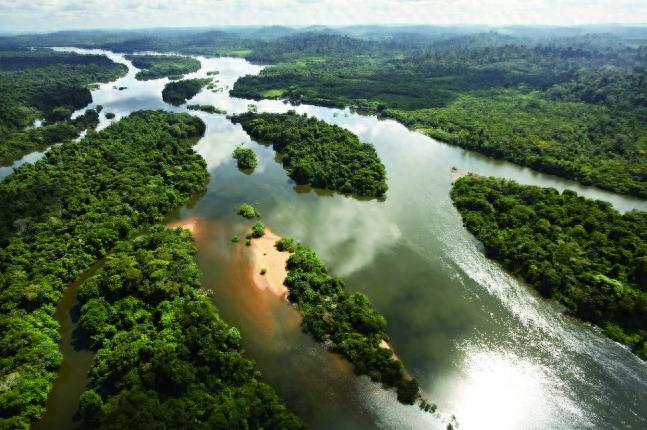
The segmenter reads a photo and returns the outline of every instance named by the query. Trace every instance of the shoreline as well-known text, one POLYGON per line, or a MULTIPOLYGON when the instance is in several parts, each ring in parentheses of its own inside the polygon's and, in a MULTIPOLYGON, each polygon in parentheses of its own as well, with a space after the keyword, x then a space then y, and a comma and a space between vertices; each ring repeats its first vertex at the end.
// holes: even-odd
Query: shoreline
POLYGON ((453 167, 450 171, 451 182, 453 183, 460 179, 460 178, 471 175, 472 174, 468 171, 464 171, 456 169, 458 168, 453 167))
POLYGON ((192 218, 183 219, 171 222, 166 224, 168 228, 182 228, 188 230, 193 234, 195 234, 196 228, 197 222, 198 224, 198 219, 194 217, 190 217, 192 218))
POLYGON ((277 240, 282 239, 266 227, 265 233, 261 238, 252 238, 250 246, 245 246, 246 252, 250 258, 250 273, 253 282, 256 287, 261 290, 267 290, 287 301, 287 298, 289 293, 288 289, 284 284, 287 274, 286 266, 290 253, 278 251, 274 246, 277 240), (261 274, 262 269, 266 270, 265 274, 261 274))

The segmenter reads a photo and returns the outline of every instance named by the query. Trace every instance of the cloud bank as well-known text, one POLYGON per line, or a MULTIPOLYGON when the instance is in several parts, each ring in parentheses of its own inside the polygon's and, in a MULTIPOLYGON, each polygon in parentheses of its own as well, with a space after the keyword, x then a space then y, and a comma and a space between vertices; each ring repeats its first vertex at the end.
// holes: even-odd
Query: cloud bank
POLYGON ((362 24, 480 24, 497 25, 520 24, 541 24, 564 25, 616 23, 647 23, 647 1, 643 0, 431 0, 201 0, 32 0, 28 1, 0 0, 0 28, 4 31, 48 31, 64 29, 169 27, 215 26, 228 25, 311 25, 316 24, 339 25, 362 24))

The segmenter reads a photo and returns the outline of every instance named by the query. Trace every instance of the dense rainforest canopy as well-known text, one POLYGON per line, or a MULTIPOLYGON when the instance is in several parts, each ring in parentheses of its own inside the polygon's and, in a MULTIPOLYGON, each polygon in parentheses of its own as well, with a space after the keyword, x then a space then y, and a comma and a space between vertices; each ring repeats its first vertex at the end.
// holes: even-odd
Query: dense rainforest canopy
MULTIPOLYGON (((290 102, 337 106, 394 119, 440 140, 613 191, 647 197, 647 36, 642 29, 609 29, 609 34, 588 34, 559 30, 505 29, 505 34, 475 29, 365 26, 361 28, 297 30, 288 28, 139 32, 68 32, 0 38, 0 159, 38 146, 67 141, 98 122, 96 109, 72 121, 69 115, 91 102, 89 84, 114 80, 126 70, 105 57, 23 49, 29 46, 70 45, 127 52, 151 50, 188 54, 231 55, 274 66, 238 80, 231 94, 249 99, 280 98, 290 102), (38 117, 46 120, 44 127, 25 130, 38 117)), ((21 167, 0 184, 0 412, 0 428, 26 428, 40 416, 60 362, 58 325, 52 313, 64 287, 119 244, 103 269, 82 287, 83 321, 97 355, 81 405, 84 425, 91 428, 210 427, 288 428, 301 426, 257 375, 252 364, 241 355, 238 332, 225 324, 200 292, 189 234, 160 228, 141 232, 207 184, 205 162, 190 149, 192 139, 204 132, 204 124, 191 116, 141 111, 99 133, 90 130, 84 141, 55 147, 39 162, 21 167)), ((456 183, 451 194, 467 228, 485 245, 486 253, 549 297, 559 300, 574 315, 600 326, 608 336, 629 346, 639 356, 647 359, 647 220, 644 212, 618 213, 606 203, 491 178, 466 177, 456 183)), ((304 312, 303 329, 351 362, 356 371, 397 390, 400 402, 413 404, 419 397, 418 387, 384 343, 387 323, 362 294, 349 294, 311 250, 285 239, 276 247, 294 253, 288 261, 290 299, 304 312)), ((253 138, 274 145, 291 177, 300 183, 375 197, 387 192, 384 168, 372 146, 361 143, 350 131, 293 112, 286 114, 244 114, 234 117, 253 138)), ((138 78, 173 77, 192 71, 196 60, 179 56, 149 58, 138 78)), ((212 79, 193 79, 167 84, 163 100, 181 106, 212 79)), ((212 106, 191 105, 187 108, 221 113, 212 106)), ((254 237, 264 234, 264 224, 256 224, 254 237)))
POLYGON ((96 126, 97 119, 92 115, 78 121, 69 121, 70 115, 76 110, 88 105, 92 100, 88 86, 93 83, 111 81, 126 73, 126 68, 101 55, 83 55, 45 50, 15 50, 11 51, 0 51, 0 160, 6 160, 17 157, 22 152, 64 141, 76 137, 83 129, 96 126), (36 129, 23 130, 37 119, 45 119, 45 125, 36 129))
POLYGON ((647 212, 633 211, 621 215, 608 203, 584 198, 569 189, 560 194, 554 189, 520 185, 512 181, 468 175, 457 181, 450 194, 463 219, 465 226, 484 244, 487 256, 499 261, 514 274, 522 277, 545 296, 559 300, 575 315, 602 327, 607 335, 629 346, 643 359, 647 359, 647 212))
POLYGON ((315 187, 372 197, 382 197, 387 189, 385 169, 373 146, 360 142, 356 135, 345 129, 305 115, 298 115, 293 111, 284 114, 268 113, 259 114, 251 112, 234 116, 231 121, 239 123, 251 137, 272 144, 274 149, 282 155, 281 161, 291 177, 299 184, 309 184, 315 187))
POLYGON ((247 98, 283 98, 295 103, 309 103, 337 107, 352 106, 358 110, 396 119, 437 139, 540 170, 622 193, 647 197, 647 47, 611 39, 613 43, 595 37, 537 43, 495 35, 478 42, 470 38, 439 42, 416 50, 388 49, 383 43, 367 49, 366 44, 343 36, 320 35, 307 37, 310 43, 299 51, 299 43, 288 61, 265 69, 257 76, 245 76, 236 82, 231 95, 247 98))
POLYGON ((193 97, 200 92, 201 89, 209 83, 212 79, 187 79, 183 80, 170 82, 166 84, 162 92, 162 99, 166 102, 176 106, 178 106, 184 103, 189 99, 193 97))
POLYGON ((100 258, 105 256, 116 242, 127 237, 141 227, 161 220, 165 214, 183 203, 193 194, 206 186, 208 176, 204 160, 191 149, 192 141, 205 131, 202 121, 187 114, 176 114, 159 111, 140 111, 98 133, 91 131, 79 142, 70 142, 54 147, 39 162, 23 165, 0 183, 0 272, 0 370, 0 428, 25 428, 41 416, 61 359, 58 347, 58 323, 53 317, 54 309, 63 289, 100 258))
POLYGON ((201 64, 197 59, 185 56, 169 55, 127 55, 126 58, 131 61, 134 66, 141 69, 136 75, 136 79, 141 80, 149 80, 172 76, 181 76, 189 73, 199 71, 201 64))
POLYGON ((81 286, 78 297, 82 305, 80 322, 97 354, 90 370, 88 389, 81 395, 80 410, 83 428, 94 429, 252 429, 283 430, 305 428, 301 421, 289 412, 270 386, 260 381, 254 363, 243 356, 239 331, 223 322, 207 297, 200 292, 200 274, 193 257, 195 250, 190 232, 182 229, 171 230, 158 225, 150 231, 129 241, 119 243, 102 268, 81 286))
POLYGON ((47 35, 30 35, 0 38, 0 46, 17 47, 51 44, 106 48, 124 52, 147 50, 170 51, 192 54, 241 56, 256 62, 278 64, 264 69, 260 75, 243 77, 235 84, 232 95, 248 98, 283 98, 295 103, 304 102, 338 107, 351 106, 359 110, 393 118, 438 139, 544 171, 621 193, 647 197, 647 37, 644 28, 614 27, 604 28, 556 28, 510 27, 498 32, 475 28, 421 26, 409 27, 364 26, 343 28, 318 28, 298 30, 285 27, 154 32, 64 32, 47 35))
POLYGON ((289 290, 289 300, 297 305, 303 313, 302 327, 317 340, 324 343, 330 350, 340 353, 352 363, 356 374, 369 376, 373 381, 382 383, 385 387, 396 388, 399 401, 406 404, 412 404, 420 398, 418 382, 406 374, 401 362, 395 358, 393 352, 384 341, 387 339, 385 318, 372 308, 366 296, 360 293, 347 293, 341 280, 330 275, 322 262, 312 250, 302 245, 297 245, 288 239, 277 241, 276 247, 281 251, 293 252, 287 263, 288 274, 285 283, 289 290))

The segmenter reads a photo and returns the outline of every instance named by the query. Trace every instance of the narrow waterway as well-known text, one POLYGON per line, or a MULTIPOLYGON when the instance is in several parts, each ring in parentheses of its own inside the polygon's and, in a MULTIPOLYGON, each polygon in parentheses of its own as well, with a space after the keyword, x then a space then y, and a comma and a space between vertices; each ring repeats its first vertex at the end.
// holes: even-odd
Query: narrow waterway
MULTIPOLYGON (((206 134, 195 147, 207 162, 211 177, 207 192, 176 213, 173 220, 193 223, 204 287, 210 289, 224 319, 240 328, 246 353, 256 361, 263 374, 296 413, 314 429, 441 428, 446 421, 398 403, 394 394, 353 374, 346 362, 325 350, 300 331, 298 314, 281 299, 255 287, 250 280, 249 258, 242 244, 231 244, 230 237, 242 233, 248 224, 233 212, 239 203, 250 202, 261 210, 264 222, 280 235, 292 236, 314 248, 335 275, 342 277, 350 291, 363 291, 389 322, 388 332, 395 350, 445 416, 456 414, 462 429, 643 428, 647 425, 647 366, 626 349, 602 336, 596 329, 562 315, 556 305, 548 303, 483 256, 475 239, 464 229, 450 199, 451 168, 514 179, 522 183, 572 189, 586 196, 609 201, 621 211, 636 208, 647 211, 647 202, 602 191, 437 142, 390 120, 384 121, 343 110, 303 105, 294 108, 279 101, 256 102, 228 97, 228 90, 241 75, 258 73, 262 68, 240 59, 199 57, 203 67, 190 78, 218 69, 219 91, 202 90, 190 103, 211 104, 232 113, 246 111, 250 103, 262 111, 282 112, 292 108, 350 129, 364 141, 374 145, 387 170, 389 190, 384 201, 362 201, 345 196, 293 185, 270 147, 254 143, 241 128, 223 116, 196 112, 207 124, 206 134), (232 150, 241 143, 256 150, 260 164, 251 176, 239 171, 231 157, 232 150)), ((73 49, 78 52, 101 52, 131 68, 127 76, 93 90, 93 105, 103 104, 100 129, 110 124, 104 113, 114 112, 117 119, 140 109, 186 110, 163 103, 160 92, 167 80, 135 81, 136 69, 120 55, 103 51, 73 49)), ((77 403, 80 378, 61 372, 53 396, 77 403)), ((70 367, 82 369, 84 365, 75 366, 73 355, 65 355, 70 367)), ((52 422, 48 428, 63 429, 71 426, 52 422)), ((50 402, 48 414, 56 413, 57 404, 50 402)))

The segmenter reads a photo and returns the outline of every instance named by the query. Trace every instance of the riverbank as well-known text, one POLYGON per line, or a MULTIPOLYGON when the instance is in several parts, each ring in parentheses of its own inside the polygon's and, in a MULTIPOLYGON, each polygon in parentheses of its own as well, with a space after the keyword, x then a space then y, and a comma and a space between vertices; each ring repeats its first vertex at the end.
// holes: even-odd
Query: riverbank
POLYGON ((184 219, 169 223, 168 226, 170 228, 183 228, 190 231, 191 233, 195 235, 197 228, 196 229, 198 220, 194 217, 190 218, 184 219))
POLYGON ((287 300, 288 290, 284 283, 287 273, 286 265, 290 254, 286 252, 279 252, 274 245, 281 237, 272 232, 269 228, 265 228, 265 233, 262 237, 252 239, 250 246, 246 247, 246 252, 250 258, 250 275, 255 286, 262 290, 268 290, 274 294, 287 300), (263 274, 260 273, 264 270, 263 274))

